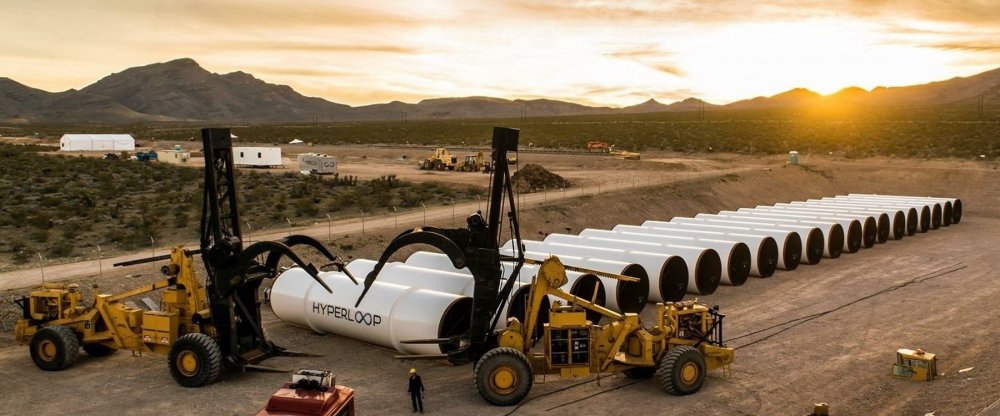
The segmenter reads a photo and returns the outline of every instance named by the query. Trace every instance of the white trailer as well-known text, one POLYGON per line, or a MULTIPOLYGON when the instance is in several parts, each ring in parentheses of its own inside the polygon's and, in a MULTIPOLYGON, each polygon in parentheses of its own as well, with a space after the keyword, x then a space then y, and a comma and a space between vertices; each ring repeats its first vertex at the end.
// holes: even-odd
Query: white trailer
POLYGON ((283 167, 281 152, 281 148, 275 147, 233 147, 234 161, 235 166, 242 167, 283 167))
POLYGON ((299 170, 304 173, 317 174, 337 174, 337 163, 335 157, 324 154, 314 153, 304 153, 298 155, 299 170))
POLYGON ((135 151, 135 140, 131 135, 125 134, 64 134, 60 139, 60 151, 135 151))

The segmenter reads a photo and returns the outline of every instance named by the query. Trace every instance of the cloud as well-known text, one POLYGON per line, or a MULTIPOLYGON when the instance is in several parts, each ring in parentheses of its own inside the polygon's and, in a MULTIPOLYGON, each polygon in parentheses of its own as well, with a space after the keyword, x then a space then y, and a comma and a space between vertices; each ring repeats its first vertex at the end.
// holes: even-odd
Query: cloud
POLYGON ((925 46, 938 49, 951 50, 978 52, 996 52, 1000 51, 1000 44, 989 44, 967 43, 939 43, 935 44, 925 45, 925 46))

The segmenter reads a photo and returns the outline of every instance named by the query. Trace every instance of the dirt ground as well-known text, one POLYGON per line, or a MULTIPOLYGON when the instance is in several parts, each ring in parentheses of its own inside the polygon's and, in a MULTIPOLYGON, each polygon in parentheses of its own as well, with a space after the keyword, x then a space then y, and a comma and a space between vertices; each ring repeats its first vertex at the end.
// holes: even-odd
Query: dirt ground
MULTIPOLYGON (((393 359, 394 351, 335 336, 319 336, 276 320, 267 310, 266 330, 279 345, 324 356, 320 358, 274 358, 265 364, 283 369, 322 368, 335 371, 338 382, 356 390, 359 415, 388 415, 409 413, 405 370, 418 367, 428 390, 425 404, 429 414, 611 414, 805 415, 815 402, 830 402, 832 415, 976 415, 1000 398, 1000 352, 995 348, 1000 337, 997 272, 1000 263, 993 248, 1000 240, 1000 189, 995 185, 998 175, 994 167, 965 161, 805 159, 805 167, 785 167, 782 158, 712 155, 688 160, 665 154, 662 162, 644 160, 640 178, 658 177, 666 179, 633 189, 624 183, 612 190, 522 204, 522 234, 528 239, 538 235, 656 219, 852 192, 866 192, 956 196, 966 203, 962 223, 884 244, 764 279, 753 279, 740 287, 723 287, 701 301, 720 305, 726 315, 725 336, 738 352, 730 377, 713 371, 699 393, 679 398, 665 394, 653 380, 635 382, 616 374, 580 380, 537 380, 527 400, 517 407, 501 408, 488 405, 474 390, 471 365, 453 367, 437 361, 404 361, 393 359), (938 354, 941 378, 927 384, 898 380, 889 375, 896 348, 921 348, 938 354), (688 171, 672 171, 673 164, 716 173, 684 178, 688 171)), ((183 413, 188 414, 253 414, 288 375, 262 373, 226 374, 219 383, 199 389, 186 389, 173 384, 162 356, 135 357, 123 352, 101 359, 83 356, 75 366, 58 374, 40 371, 32 363, 25 347, 11 344, 9 328, 0 329, 0 377, 7 380, 0 403, 3 414, 62 413, 69 405, 78 415, 183 413), (59 392, 59 400, 44 400, 54 392, 59 392)), ((351 246, 351 256, 374 258, 396 231, 382 227, 361 237, 354 231, 335 239, 336 247, 351 246)), ((555 165, 565 158, 563 171, 598 171, 595 180, 634 169, 616 168, 588 156, 541 155, 555 165)), ((101 287, 129 286, 148 277, 104 276, 101 287)), ((428 223, 450 227, 449 210, 428 219, 428 223)), ((22 288, 3 292, 3 303, 22 288)), ((1000 415, 999 405, 981 415, 1000 415)), ((642 317, 652 320, 653 308, 646 308, 642 317)), ((388 155, 397 149, 375 149, 388 155)))

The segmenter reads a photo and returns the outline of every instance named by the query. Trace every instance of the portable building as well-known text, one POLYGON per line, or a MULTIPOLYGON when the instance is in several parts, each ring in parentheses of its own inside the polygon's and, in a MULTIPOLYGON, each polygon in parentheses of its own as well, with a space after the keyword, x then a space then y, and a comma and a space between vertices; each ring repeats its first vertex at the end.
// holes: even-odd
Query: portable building
POLYGON ((125 134, 64 134, 60 140, 60 151, 102 151, 106 152, 115 151, 135 151, 135 140, 131 135, 125 134))
POLYGON ((277 147, 233 147, 234 163, 237 166, 250 167, 283 167, 281 152, 281 148, 277 147))
POLYGON ((298 155, 299 170, 304 173, 319 174, 337 174, 337 163, 335 157, 324 154, 314 153, 304 153, 298 155))

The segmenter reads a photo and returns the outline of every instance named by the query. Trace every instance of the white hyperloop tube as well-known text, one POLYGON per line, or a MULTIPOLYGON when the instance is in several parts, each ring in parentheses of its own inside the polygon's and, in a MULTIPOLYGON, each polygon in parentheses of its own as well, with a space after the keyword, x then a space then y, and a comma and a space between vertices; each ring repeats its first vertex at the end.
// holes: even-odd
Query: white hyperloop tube
MULTIPOLYGON (((849 216, 861 220, 862 217, 872 218, 875 222, 877 231, 876 236, 876 243, 885 243, 888 239, 890 235, 897 231, 894 227, 895 226, 894 219, 884 212, 876 211, 855 210, 833 207, 811 206, 801 202, 792 202, 774 204, 774 208, 790 210, 800 212, 809 212, 828 215, 849 216)), ((899 213, 898 233, 902 234, 905 233, 905 215, 899 213)))
POLYGON ((865 248, 872 248, 880 238, 880 234, 884 232, 887 239, 889 229, 889 225, 887 220, 888 216, 885 216, 886 222, 882 223, 883 228, 879 228, 880 224, 877 217, 870 215, 843 213, 821 212, 805 209, 801 209, 779 206, 758 206, 752 209, 756 211, 771 212, 780 214, 799 215, 819 219, 836 220, 840 221, 841 225, 847 227, 846 221, 851 220, 860 222, 862 236, 861 246, 865 248))
MULTIPOLYGON (((617 312, 631 312, 638 313, 644 308, 649 296, 649 278, 645 269, 636 263, 587 257, 566 253, 561 254, 546 250, 537 251, 527 250, 524 252, 525 258, 542 261, 552 255, 557 255, 563 264, 571 266, 639 278, 641 282, 621 282, 615 279, 600 277, 606 292, 606 307, 617 312)), ((508 255, 514 255, 510 240, 500 250, 501 254, 508 255)))
POLYGON ((334 291, 329 293, 302 269, 294 268, 283 272, 275 281, 271 289, 270 301, 273 312, 280 319, 291 324, 307 327, 318 333, 331 333, 394 349, 405 354, 425 355, 442 354, 458 347, 452 344, 403 344, 408 340, 446 338, 462 334, 468 330, 468 318, 472 311, 472 299, 464 296, 380 282, 375 282, 360 306, 354 307, 364 285, 356 285, 340 272, 322 272, 319 277, 334 291))
POLYGON ((827 258, 837 258, 843 253, 844 235, 843 227, 836 223, 832 222, 821 222, 805 221, 787 220, 750 215, 740 214, 730 211, 729 214, 722 213, 718 214, 698 214, 695 218, 719 218, 733 220, 741 220, 749 221, 770 226, 803 226, 816 227, 822 230, 824 238, 823 256, 827 258))
POLYGON ((929 229, 937 229, 941 226, 943 218, 943 202, 923 200, 895 199, 864 197, 855 197, 839 195, 834 197, 839 199, 846 200, 866 202, 877 202, 875 203, 886 202, 900 204, 912 204, 919 209, 922 206, 930 210, 929 229))
POLYGON ((720 282, 722 270, 720 255, 712 249, 696 248, 680 245, 670 248, 669 254, 654 245, 646 245, 644 250, 630 250, 626 248, 607 248, 617 246, 616 242, 606 241, 587 244, 572 244, 541 242, 535 244, 545 244, 544 249, 539 248, 534 251, 548 251, 566 254, 633 262, 641 265, 648 270, 661 270, 665 266, 671 268, 669 262, 679 259, 685 264, 685 274, 660 274, 669 277, 670 281, 655 282, 650 286, 655 289, 659 288, 659 296, 656 290, 651 290, 651 298, 662 297, 665 302, 682 299, 685 293, 704 295, 714 293, 720 282))
POLYGON ((788 212, 782 212, 769 207, 771 209, 749 208, 742 208, 738 209, 738 213, 763 216, 780 219, 788 219, 798 221, 818 221, 825 222, 832 221, 841 225, 844 233, 843 251, 849 253, 854 253, 858 251, 865 242, 870 239, 872 246, 877 236, 873 218, 871 227, 866 230, 862 222, 858 219, 843 217, 822 217, 809 213, 804 214, 788 212))
MULTIPOLYGON (((734 241, 716 240, 710 240, 700 241, 690 237, 664 237, 669 241, 659 242, 645 242, 614 237, 579 236, 560 234, 551 234, 545 238, 545 242, 593 247, 613 247, 624 250, 630 250, 667 255, 681 256, 671 250, 679 250, 683 247, 693 247, 701 250, 710 249, 715 250, 720 259, 720 276, 719 283, 734 286, 739 286, 745 283, 749 274, 751 261, 751 254, 746 244, 734 241)), ((691 280, 692 275, 689 270, 688 276, 689 280, 688 284, 689 292, 692 283, 704 286, 704 283, 698 282, 695 274, 695 281, 691 280)), ((703 251, 697 251, 695 255, 703 255, 703 251)), ((708 289, 702 288, 698 292, 708 289)))
POLYGON ((907 229, 908 235, 912 235, 918 232, 927 232, 930 227, 931 212, 930 208, 924 205, 916 203, 898 203, 891 201, 875 201, 855 200, 844 198, 837 198, 825 197, 820 200, 822 201, 862 207, 874 207, 893 208, 903 210, 907 217, 907 229), (911 227, 911 223, 915 224, 911 227))
POLYGON ((821 220, 764 212, 744 211, 740 212, 734 211, 721 211, 718 215, 733 218, 744 218, 759 219, 779 223, 812 225, 823 227, 829 242, 825 255, 829 258, 837 258, 844 252, 852 253, 857 251, 861 243, 860 223, 855 220, 849 220, 850 228, 842 226, 838 221, 828 220, 821 220))
MULTIPOLYGON (((569 293, 604 307, 606 300, 606 289, 598 276, 591 274, 566 270, 567 283, 564 289, 569 293)), ((501 315, 506 318, 515 317, 524 322, 523 307, 515 303, 528 297, 529 286, 538 269, 539 265, 531 264, 523 264, 518 275, 515 279, 514 287, 501 315), (514 309, 509 308, 514 303, 514 309)), ((456 269, 446 254, 434 252, 418 251, 410 255, 405 261, 407 265, 463 274, 471 283, 473 276, 468 268, 456 269)), ((514 270, 515 266, 513 262, 501 262, 502 272, 502 278, 507 279, 514 270)), ((596 323, 600 318, 599 313, 588 310, 588 319, 596 323)), ((547 322, 547 318, 540 314, 538 318, 543 319, 542 323, 547 322)), ((468 293, 462 293, 472 297, 471 286, 468 293)), ((503 324, 503 320, 499 320, 498 325, 503 324)))
POLYGON ((890 199, 894 198, 899 199, 903 199, 926 200, 944 202, 944 212, 943 225, 958 224, 961 220, 963 213, 963 204, 960 198, 934 197, 904 196, 869 194, 858 194, 852 193, 847 196, 861 196, 885 198, 890 199))
POLYGON ((822 230, 815 226, 795 225, 782 224, 777 226, 771 223, 750 221, 746 219, 738 220, 715 216, 696 217, 698 218, 680 217, 673 217, 670 222, 685 224, 699 224, 748 227, 753 230, 764 229, 785 229, 797 233, 802 244, 802 255, 800 259, 800 264, 817 264, 821 261, 826 243, 822 230))
POLYGON ((637 264, 643 268, 649 277, 648 281, 645 285, 648 294, 646 299, 658 302, 683 299, 684 291, 690 291, 687 281, 688 268, 682 257, 677 256, 663 255, 659 253, 630 250, 623 248, 610 249, 593 245, 585 247, 569 246, 554 246, 549 242, 524 240, 526 250, 538 252, 550 252, 557 255, 568 255, 617 261, 637 264))
MULTIPOLYGON (((747 234, 728 234, 716 231, 692 230, 683 230, 674 228, 638 227, 638 229, 627 230, 623 229, 607 230, 586 229, 580 232, 580 236, 607 238, 667 244, 673 244, 673 237, 693 238, 696 243, 689 245, 698 246, 697 242, 703 240, 716 241, 720 240, 743 243, 750 249, 750 265, 749 274, 758 277, 769 277, 773 275, 779 259, 779 252, 777 244, 774 238, 765 235, 747 234)), ((662 223, 672 227, 677 225, 670 223, 662 223)), ((720 253, 720 257, 726 256, 716 249, 720 253)), ((723 269, 728 269, 724 264, 723 269)), ((654 223, 652 220, 646 223, 654 223)))
POLYGON ((730 226, 704 223, 688 223, 653 221, 646 221, 641 226, 625 225, 614 226, 613 231, 645 233, 649 230, 666 231, 681 233, 713 233, 720 232, 724 235, 730 235, 738 238, 743 235, 764 236, 771 237, 779 247, 780 254, 777 259, 776 267, 785 270, 794 270, 799 265, 803 247, 799 234, 793 231, 774 228, 770 229, 756 229, 749 227, 730 226))
POLYGON ((808 199, 807 201, 801 202, 793 202, 790 204, 836 208, 854 211, 873 211, 887 213, 893 220, 893 237, 897 240, 902 239, 906 235, 912 235, 916 232, 918 224, 917 219, 918 214, 916 210, 912 208, 891 207, 844 203, 831 200, 829 201, 818 199, 808 199), (902 224, 902 232, 900 232, 899 224, 902 224))

